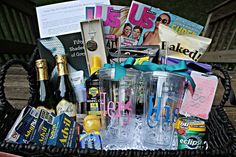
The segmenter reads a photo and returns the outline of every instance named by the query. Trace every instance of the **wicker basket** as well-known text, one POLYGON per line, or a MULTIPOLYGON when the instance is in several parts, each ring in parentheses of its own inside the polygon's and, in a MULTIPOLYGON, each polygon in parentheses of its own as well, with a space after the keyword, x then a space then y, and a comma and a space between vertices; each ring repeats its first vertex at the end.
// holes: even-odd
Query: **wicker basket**
POLYGON ((109 151, 102 150, 80 149, 58 148, 50 146, 39 146, 30 144, 18 145, 19 144, 6 143, 4 139, 20 112, 19 110, 13 108, 11 104, 7 100, 4 91, 4 86, 5 76, 9 67, 15 64, 21 65, 28 73, 28 78, 30 89, 30 97, 27 105, 33 104, 35 100, 36 88, 36 80, 35 61, 39 56, 37 50, 36 50, 28 63, 18 60, 11 60, 1 67, 0 76, 0 143, 0 151, 16 154, 24 156, 87 156, 85 157, 94 156, 105 156, 109 157, 114 156, 135 157, 133 156, 142 157, 167 156, 169 157, 174 156, 185 156, 189 157, 198 156, 220 156, 218 157, 227 156, 236 156, 236 133, 235 129, 229 119, 223 108, 227 100, 228 100, 231 88, 230 78, 227 71, 222 68, 217 66, 212 66, 217 70, 221 71, 223 77, 218 76, 220 78, 225 90, 221 101, 217 107, 213 107, 210 113, 209 118, 206 124, 207 128, 207 133, 206 131, 208 146, 208 150, 153 150, 155 151, 147 150, 107 150, 109 151))

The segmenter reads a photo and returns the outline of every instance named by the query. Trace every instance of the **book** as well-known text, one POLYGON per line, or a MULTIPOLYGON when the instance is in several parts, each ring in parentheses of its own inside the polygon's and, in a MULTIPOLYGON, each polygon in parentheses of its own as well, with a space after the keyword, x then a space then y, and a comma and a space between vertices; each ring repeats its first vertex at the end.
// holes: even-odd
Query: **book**
POLYGON ((195 23, 171 13, 142 3, 136 1, 132 1, 132 2, 128 15, 126 22, 126 24, 130 26, 131 32, 124 37, 132 38, 138 40, 138 45, 158 45, 160 44, 160 40, 158 36, 158 27, 160 23, 169 27, 175 31, 181 34, 188 34, 199 35, 204 27, 200 25, 196 23, 195 23), (135 28, 139 29, 139 35, 137 38, 137 32, 135 36, 135 28), (152 40, 155 37, 156 41, 152 40), (152 34, 149 33, 154 33, 152 34))
POLYGON ((99 4, 101 5, 96 5, 95 12, 95 18, 99 18, 103 20, 104 21, 103 23, 105 40, 105 44, 109 51, 109 49, 117 48, 118 44, 118 35, 119 37, 122 33, 124 25, 128 15, 129 9, 129 7, 125 6, 111 5, 107 5, 99 4))
POLYGON ((42 38, 38 39, 37 45, 39 50, 40 58, 45 59, 46 59, 48 63, 48 67, 49 75, 51 75, 50 81, 52 85, 53 90, 55 87, 57 76, 57 71, 55 57, 56 54, 65 54, 67 57, 69 73, 75 72, 76 71, 83 70, 84 74, 84 77, 87 78, 89 77, 89 70, 87 64, 84 47, 84 44, 82 38, 81 32, 77 32, 79 33, 75 33, 57 36, 46 38, 42 38))

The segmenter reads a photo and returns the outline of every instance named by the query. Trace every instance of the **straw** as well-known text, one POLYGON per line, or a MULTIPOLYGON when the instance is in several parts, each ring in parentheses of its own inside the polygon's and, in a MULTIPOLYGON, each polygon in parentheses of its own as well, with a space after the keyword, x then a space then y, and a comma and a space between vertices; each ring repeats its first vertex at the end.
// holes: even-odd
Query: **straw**
POLYGON ((164 64, 167 64, 168 54, 169 42, 167 41, 163 41, 164 45, 165 53, 165 57, 164 64))

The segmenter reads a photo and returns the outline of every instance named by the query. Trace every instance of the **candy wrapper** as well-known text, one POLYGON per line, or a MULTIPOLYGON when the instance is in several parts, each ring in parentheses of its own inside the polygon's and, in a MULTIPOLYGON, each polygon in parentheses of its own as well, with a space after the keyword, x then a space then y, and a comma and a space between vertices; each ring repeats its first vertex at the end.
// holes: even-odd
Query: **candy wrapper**
MULTIPOLYGON (((212 66, 209 64, 202 63, 198 62, 190 61, 191 60, 187 61, 186 60, 186 64, 188 68, 187 72, 188 72, 190 75, 191 71, 195 70, 194 71, 204 72, 203 73, 211 72, 212 70, 212 66)), ((169 65, 178 64, 181 60, 173 58, 168 57, 166 60, 164 56, 161 56, 161 64, 165 64, 169 65)))

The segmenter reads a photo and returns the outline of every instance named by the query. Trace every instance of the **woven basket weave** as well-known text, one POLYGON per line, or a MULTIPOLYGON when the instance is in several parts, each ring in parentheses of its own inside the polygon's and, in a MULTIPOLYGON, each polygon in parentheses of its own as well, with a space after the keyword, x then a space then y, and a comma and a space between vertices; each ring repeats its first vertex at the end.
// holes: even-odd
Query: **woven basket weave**
POLYGON ((0 151, 16 154, 24 156, 36 156, 34 157, 45 156, 77 156, 94 157, 98 156, 105 157, 119 157, 117 156, 126 157, 144 157, 165 156, 169 157, 173 156, 178 157, 187 156, 185 157, 216 156, 220 157, 225 156, 236 156, 236 131, 224 110, 224 105, 228 99, 230 94, 231 87, 230 78, 227 71, 222 68, 218 66, 213 66, 213 68, 220 71, 223 75, 219 77, 223 85, 225 90, 223 95, 221 101, 217 107, 213 107, 210 113, 208 121, 206 122, 207 130, 206 132, 208 145, 208 150, 155 150, 153 151, 149 150, 143 151, 145 150, 100 150, 80 149, 58 148, 51 146, 39 146, 31 144, 26 144, 22 145, 10 143, 5 142, 4 139, 15 121, 20 112, 20 111, 14 108, 7 100, 4 91, 4 84, 5 78, 7 71, 12 65, 16 64, 20 65, 27 71, 30 90, 30 97, 27 105, 33 104, 35 102, 36 88, 36 81, 35 60, 40 57, 36 49, 28 63, 18 60, 11 60, 1 67, 0 74, 0 151))

